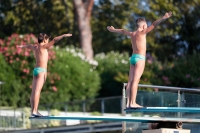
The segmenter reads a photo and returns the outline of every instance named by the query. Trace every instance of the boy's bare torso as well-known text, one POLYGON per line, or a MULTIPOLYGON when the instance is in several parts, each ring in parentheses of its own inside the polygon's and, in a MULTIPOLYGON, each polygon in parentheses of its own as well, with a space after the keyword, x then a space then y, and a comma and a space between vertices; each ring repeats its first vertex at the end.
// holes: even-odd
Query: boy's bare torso
POLYGON ((146 54, 146 35, 145 34, 141 34, 140 31, 134 31, 136 32, 132 32, 130 36, 131 38, 132 47, 133 51, 133 54, 140 54, 145 56, 146 54))
POLYGON ((36 60, 36 64, 35 67, 39 67, 47 69, 48 57, 48 51, 45 47, 44 49, 40 44, 36 45, 35 44, 34 52, 36 60))

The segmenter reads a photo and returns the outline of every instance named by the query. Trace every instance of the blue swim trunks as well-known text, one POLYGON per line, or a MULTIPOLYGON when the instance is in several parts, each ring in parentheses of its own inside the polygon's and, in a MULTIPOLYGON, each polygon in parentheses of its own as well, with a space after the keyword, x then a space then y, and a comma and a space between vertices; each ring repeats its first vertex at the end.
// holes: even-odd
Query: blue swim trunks
POLYGON ((34 76, 39 76, 37 75, 42 72, 46 72, 48 71, 44 68, 36 67, 38 68, 34 68, 33 73, 34 76))
POLYGON ((147 59, 146 58, 145 56, 138 54, 132 54, 131 58, 130 59, 130 63, 133 65, 135 65, 138 61, 143 60, 147 59))

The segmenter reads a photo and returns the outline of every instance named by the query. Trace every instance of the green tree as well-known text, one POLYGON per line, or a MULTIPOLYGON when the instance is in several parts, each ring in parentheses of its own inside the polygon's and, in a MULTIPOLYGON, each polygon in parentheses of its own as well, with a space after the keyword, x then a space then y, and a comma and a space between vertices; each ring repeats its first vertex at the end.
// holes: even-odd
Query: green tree
MULTIPOLYGON (((64 2, 66 1, 52 1, 54 0, 49 1, 45 1, 41 0, 36 1, 26 0, 28 1, 23 0, 21 1, 15 0, 17 1, 2 1, 1 4, 1 12, 3 13, 3 17, 1 16, 2 22, 3 20, 4 25, 9 27, 12 29, 9 34, 6 34, 7 36, 15 32, 16 33, 22 34, 33 33, 35 34, 41 32, 45 32, 50 33, 54 35, 60 34, 68 32, 71 27, 70 28, 70 23, 69 21, 70 15, 68 16, 69 18, 66 17, 67 11, 70 9, 66 10, 68 9, 65 10, 65 6, 67 3, 64 2), (52 31, 52 28, 49 27, 54 27, 52 31)), ((69 5, 66 6, 70 6, 70 2, 69 5)))
MULTIPOLYGON (((67 40, 67 44, 71 44, 78 46, 78 36, 77 38, 78 31, 76 27, 75 18, 73 11, 73 6, 72 2, 65 0, 47 0, 49 1, 39 0, 35 1, 29 0, 17 0, 13 1, 1 1, 0 4, 0 13, 3 15, 0 15, 0 24, 4 25, 0 27, 0 38, 4 38, 14 33, 21 34, 28 34, 32 33, 36 35, 42 32, 55 36, 65 33, 72 33, 73 35, 72 39, 67 40)), ((66 45, 66 43, 62 43, 59 45, 66 45)))
POLYGON ((200 34, 199 32, 198 32, 200 28, 199 21, 199 14, 200 0, 192 1, 186 0, 176 0, 172 1, 160 0, 147 0, 145 4, 144 8, 141 8, 141 12, 135 12, 134 15, 134 19, 138 16, 143 16, 148 20, 146 21, 150 24, 157 19, 161 17, 165 14, 165 12, 171 11, 173 12, 173 16, 168 20, 160 24, 153 32, 148 34, 147 37, 147 52, 152 54, 155 57, 162 61, 171 61, 176 57, 183 55, 191 54, 199 52, 200 42, 198 38, 200 34))
POLYGON ((157 26, 157 28, 147 35, 147 53, 150 53, 153 57, 157 57, 158 60, 165 61, 172 61, 176 57, 183 55, 189 54, 198 53, 200 43, 198 37, 200 33, 198 32, 200 27, 199 20, 199 15, 200 11, 198 10, 200 6, 200 0, 192 1, 174 0, 176 1, 156 0, 134 1, 134 2, 127 0, 123 1, 119 0, 115 0, 114 2, 102 0, 99 0, 97 4, 95 4, 93 12, 92 27, 94 27, 93 32, 93 44, 95 53, 102 52, 107 52, 113 50, 123 52, 123 51, 132 52, 130 38, 117 34, 109 33, 106 28, 107 25, 112 25, 117 28, 123 28, 131 31, 135 30, 135 20, 139 17, 145 17, 149 25, 154 21, 158 19, 163 16, 166 12, 171 11, 173 12, 173 16, 171 18, 157 26), (114 45, 108 45, 112 43, 114 45))
MULTIPOLYGON (((11 29, 4 33, 4 32, 0 33, 1 37, 3 38, 12 34, 12 33, 25 34, 30 33, 37 34, 41 32, 46 32, 44 33, 50 34, 54 36, 59 35, 65 33, 72 33, 73 35, 71 39, 67 40, 67 44, 81 47, 83 49, 84 53, 88 59, 93 59, 92 38, 92 34, 90 25, 90 21, 91 13, 93 5, 93 0, 86 1, 78 0, 73 2, 65 0, 50 0, 46 1, 42 0, 33 1, 29 0, 24 0, 20 1, 16 0, 17 1, 12 1, 2 2, 1 5, 0 10, 3 14, 0 18, 0 23, 6 27, 1 27, 2 31, 8 28, 11 29), (86 13, 82 13, 83 10, 86 13), (80 35, 80 40, 79 38, 80 35), (79 44, 80 41, 80 46, 79 44)), ((66 43, 61 43, 61 46, 65 47, 66 43)))
POLYGON ((94 0, 73 0, 73 2, 74 8, 76 12, 75 13, 77 14, 75 14, 77 18, 79 31, 79 41, 85 55, 88 60, 93 60, 94 52, 93 54, 92 43, 92 33, 90 21, 91 17, 92 11, 94 0))
POLYGON ((114 26, 116 28, 123 28, 128 30, 132 30, 133 29, 129 29, 129 25, 128 23, 129 21, 132 17, 133 12, 139 12, 139 8, 134 8, 138 6, 138 1, 140 0, 137 0, 133 2, 129 0, 116 0, 112 2, 113 1, 102 0, 100 0, 94 5, 92 22, 93 32, 93 46, 95 53, 106 52, 106 53, 113 50, 115 51, 124 52, 131 52, 131 45, 130 38, 127 37, 122 35, 113 33, 109 33, 106 27, 110 25, 114 26))

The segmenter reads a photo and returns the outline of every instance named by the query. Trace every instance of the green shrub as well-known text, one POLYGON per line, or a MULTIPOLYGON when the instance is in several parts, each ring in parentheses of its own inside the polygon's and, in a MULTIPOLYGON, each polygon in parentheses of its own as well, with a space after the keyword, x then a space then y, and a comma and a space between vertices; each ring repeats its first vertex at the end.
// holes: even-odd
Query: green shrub
POLYGON ((123 84, 121 83, 126 82, 127 82, 128 78, 129 64, 128 59, 128 55, 127 53, 123 54, 121 54, 117 52, 110 52, 105 55, 104 53, 98 54, 95 56, 95 60, 97 60, 99 64, 97 67, 97 69, 100 75, 101 79, 101 89, 99 93, 99 97, 105 97, 112 96, 121 95, 123 84), (123 75, 123 78, 122 78, 118 75, 123 75), (116 79, 120 78, 120 81, 116 79))
POLYGON ((16 107, 20 105, 23 101, 24 100, 20 99, 20 95, 23 95, 23 85, 21 83, 20 79, 18 78, 17 77, 11 66, 8 65, 4 59, 4 58, 0 53, 0 81, 4 82, 4 84, 0 85, 0 106, 12 106, 16 107))
MULTIPOLYGON (((122 93, 123 83, 127 83, 128 82, 129 68, 130 68, 129 57, 128 53, 123 53, 121 54, 117 52, 113 52, 113 51, 106 55, 102 53, 95 56, 95 58, 99 63, 97 70, 99 71, 101 78, 101 89, 99 95, 99 96, 104 97, 111 96, 115 96, 122 95, 122 93)), ((160 70, 161 68, 161 64, 156 60, 151 57, 147 56, 146 64, 145 69, 140 81, 140 84, 159 84, 161 83, 160 79, 157 79, 157 74, 160 70)), ((143 88, 138 88, 141 89, 143 88)))
POLYGON ((51 74, 47 77, 51 77, 46 80, 51 84, 46 84, 45 87, 46 88, 42 93, 41 101, 44 103, 51 103, 69 101, 80 100, 84 100, 90 98, 94 98, 98 93, 99 88, 100 84, 100 79, 98 73, 95 69, 95 67, 87 62, 81 59, 80 56, 83 56, 81 52, 73 47, 68 47, 65 49, 59 49, 58 46, 55 50, 56 54, 56 58, 53 62, 51 68, 51 74))
POLYGON ((183 57, 181 57, 176 59, 171 63, 166 64, 164 67, 163 71, 161 71, 159 75, 162 80, 164 85, 168 85, 175 86, 192 88, 196 87, 196 88, 200 87, 200 74, 199 76, 200 68, 200 54, 193 54, 195 55, 190 55, 183 57))
MULTIPOLYGON (((30 49, 23 49, 17 48, 17 45, 21 45, 32 44, 37 42, 37 38, 32 34, 19 35, 17 34, 13 34, 9 37, 8 37, 4 40, 0 40, 1 49, 4 61, 8 64, 14 73, 10 72, 9 71, 9 76, 14 77, 15 77, 15 79, 9 78, 7 77, 4 81, 6 82, 5 89, 10 93, 6 96, 14 96, 15 100, 13 104, 9 101, 5 101, 4 99, 4 102, 8 102, 9 106, 13 106, 17 105, 18 107, 29 106, 29 99, 32 87, 32 72, 35 65, 35 61, 33 51, 32 53, 30 49), (16 89, 12 91, 12 88, 9 87, 8 83, 11 82, 12 79, 12 84, 15 84, 16 89)), ((54 51, 50 49, 49 52, 49 64, 51 64, 51 61, 55 58, 54 51)))
MULTIPOLYGON (((173 63, 169 63, 165 65, 163 71, 160 71, 160 73, 158 75, 161 80, 162 78, 162 84, 164 85, 181 87, 186 88, 200 88, 200 74, 199 76, 200 68, 200 54, 193 54, 195 55, 190 55, 182 57, 179 58, 174 60, 173 63)), ((186 107, 187 106, 198 106, 199 108, 199 103, 198 101, 200 100, 199 95, 198 93, 194 92, 185 92, 186 107), (190 94, 187 93, 192 93, 190 94)))
MULTIPOLYGON (((57 50, 53 49, 49 49, 49 53, 48 72, 47 80, 42 90, 42 94, 40 103, 45 104, 49 104, 57 102, 64 102, 78 99, 83 100, 89 98, 93 98, 97 95, 100 83, 100 79, 94 65, 91 65, 91 63, 97 63, 95 62, 88 62, 81 59, 83 55, 80 50, 78 50, 74 48, 68 48, 68 51, 60 49, 57 50)), ((4 40, 0 40, 0 49, 2 52, 1 58, 2 58, 0 63, 2 66, 1 68, 0 79, 6 83, 3 87, 3 95, 4 95, 1 99, 0 105, 9 106, 17 106, 19 107, 30 106, 29 101, 32 85, 32 71, 35 65, 35 61, 33 52, 29 49, 21 49, 17 48, 17 45, 24 45, 38 42, 35 36, 31 34, 22 35, 14 34, 4 40)))

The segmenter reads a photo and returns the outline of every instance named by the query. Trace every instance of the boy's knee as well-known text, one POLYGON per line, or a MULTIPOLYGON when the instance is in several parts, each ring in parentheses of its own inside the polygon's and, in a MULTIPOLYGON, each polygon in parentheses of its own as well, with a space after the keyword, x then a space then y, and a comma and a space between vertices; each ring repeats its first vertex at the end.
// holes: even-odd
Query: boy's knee
POLYGON ((35 96, 39 96, 40 95, 40 91, 36 91, 35 94, 35 96))
POLYGON ((135 78, 134 80, 133 78, 133 83, 139 82, 141 80, 137 78, 135 78))

